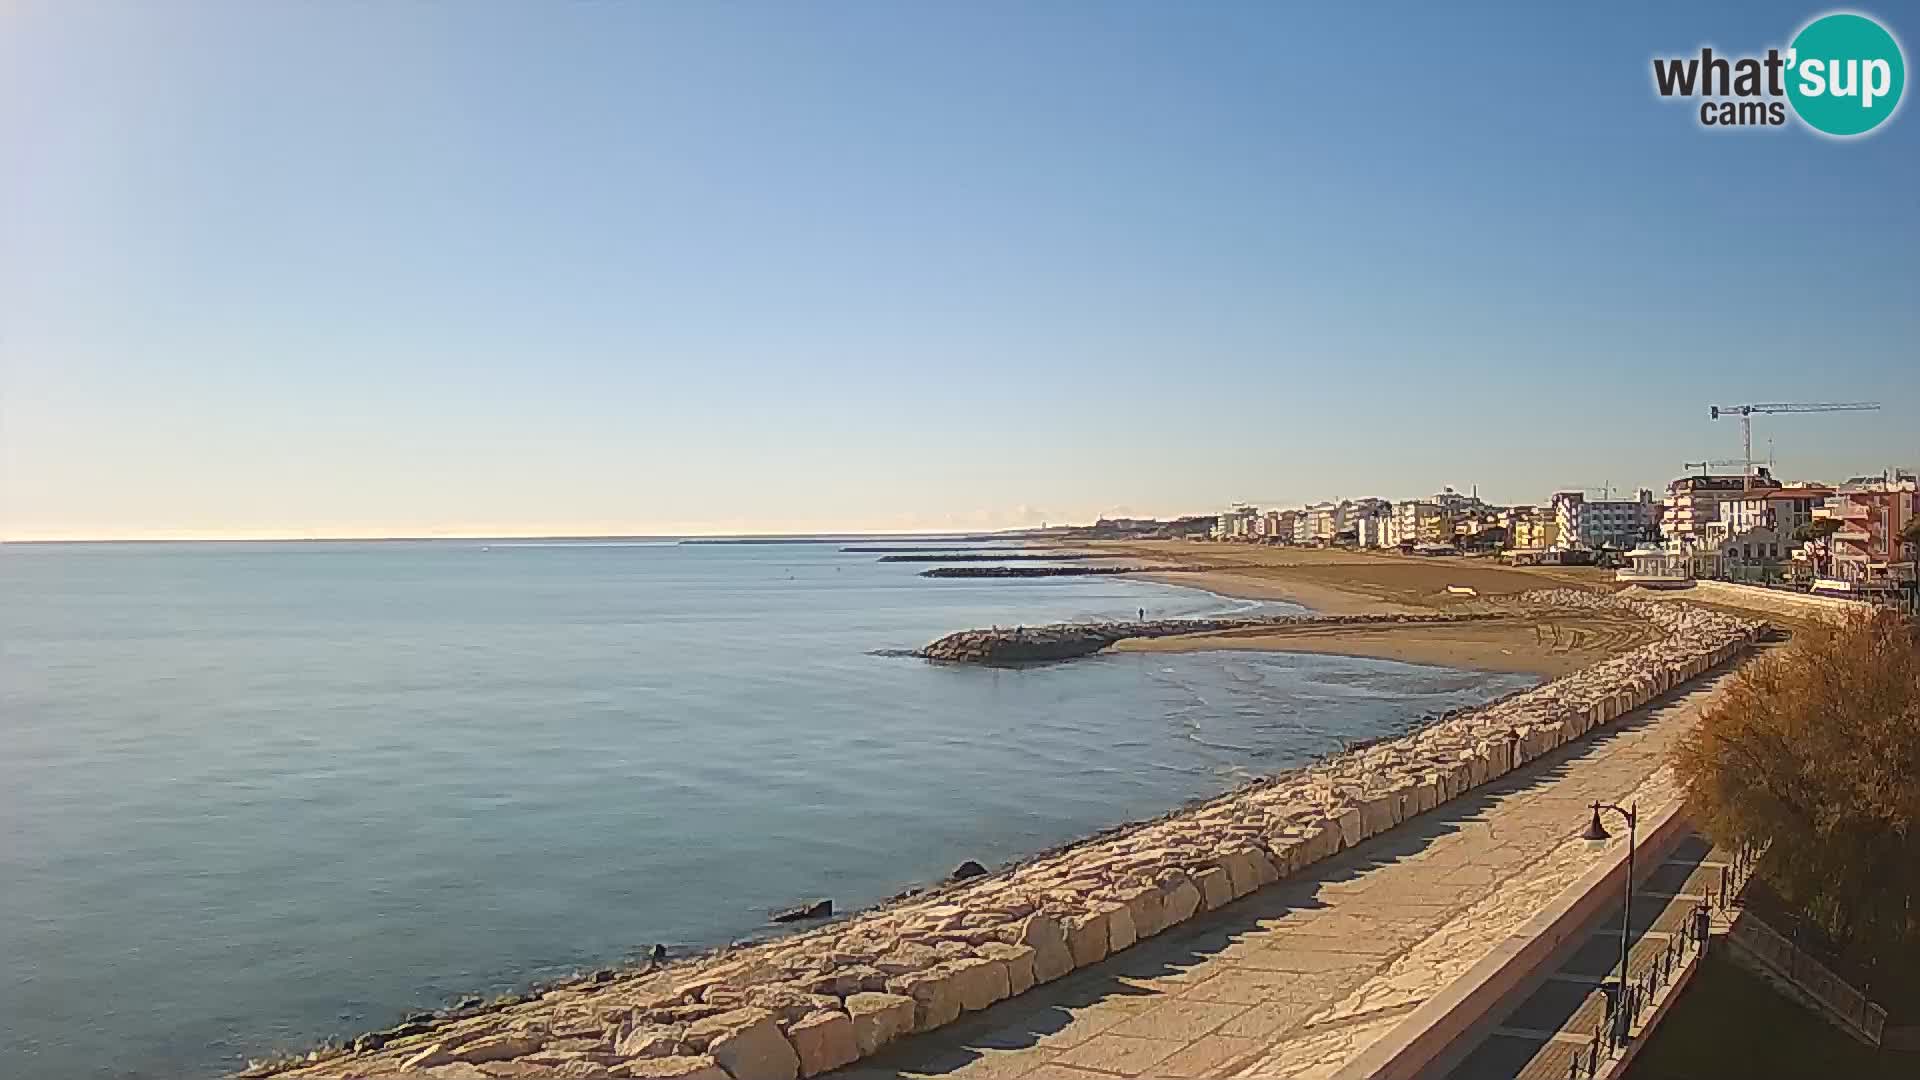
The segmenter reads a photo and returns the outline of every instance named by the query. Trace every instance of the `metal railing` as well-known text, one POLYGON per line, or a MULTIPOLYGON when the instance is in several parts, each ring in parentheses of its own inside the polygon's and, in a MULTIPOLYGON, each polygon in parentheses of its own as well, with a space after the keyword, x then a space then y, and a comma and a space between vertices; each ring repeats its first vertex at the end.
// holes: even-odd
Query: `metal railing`
POLYGON ((1731 940, 1785 976, 1788 981, 1855 1029, 1873 1046, 1881 1044, 1887 1012, 1849 982, 1791 939, 1775 930, 1750 910, 1734 921, 1729 934, 1731 940))
POLYGON ((1655 1005, 1657 994, 1687 970, 1710 946, 1714 909, 1727 910, 1751 876, 1765 846, 1745 844, 1735 851, 1722 869, 1718 889, 1692 908, 1680 933, 1671 936, 1652 964, 1622 987, 1616 979, 1603 983, 1602 990, 1608 994, 1606 1014, 1586 1046, 1570 1057, 1567 1080, 1590 1080, 1627 1048, 1634 1034, 1633 1029, 1643 1013, 1655 1005))

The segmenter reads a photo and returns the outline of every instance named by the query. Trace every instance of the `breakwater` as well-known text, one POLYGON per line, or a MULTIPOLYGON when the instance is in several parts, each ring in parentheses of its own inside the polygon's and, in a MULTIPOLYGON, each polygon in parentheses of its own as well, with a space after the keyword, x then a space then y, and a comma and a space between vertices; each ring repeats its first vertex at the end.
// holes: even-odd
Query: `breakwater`
POLYGON ((464 1063, 493 1066, 474 1075, 658 1078, 662 1080, 796 1080, 852 1063, 911 1033, 928 1031, 1087 965, 1301 870, 1579 738, 1741 653, 1764 625, 1683 604, 1640 601, 1573 589, 1504 598, 1511 605, 1627 613, 1658 628, 1659 640, 1485 707, 1455 711, 1418 730, 1245 786, 1222 797, 988 874, 968 878, 790 938, 723 952, 653 971, 614 973, 451 1017, 363 1037, 357 1051, 329 1050, 292 1065, 291 1075, 334 1078, 401 1074, 464 1063))
POLYGON ((1421 613, 1314 616, 1268 616, 1061 623, 1030 627, 999 627, 961 631, 942 637, 923 648, 917 655, 936 661, 1012 665, 1062 660, 1091 655, 1123 640, 1270 628, 1457 622, 1502 618, 1500 613, 1421 613))
POLYGON ((944 566, 922 571, 920 576, 934 578, 1025 578, 1087 576, 1104 576, 1149 573, 1193 573, 1222 569, 1217 566, 1180 565, 1090 566, 996 566, 944 566))
POLYGON ((1115 556, 1099 553, 1077 553, 987 552, 975 551, 949 554, 891 554, 880 557, 879 562, 1010 562, 1028 561, 1071 562, 1102 558, 1111 558, 1115 556))

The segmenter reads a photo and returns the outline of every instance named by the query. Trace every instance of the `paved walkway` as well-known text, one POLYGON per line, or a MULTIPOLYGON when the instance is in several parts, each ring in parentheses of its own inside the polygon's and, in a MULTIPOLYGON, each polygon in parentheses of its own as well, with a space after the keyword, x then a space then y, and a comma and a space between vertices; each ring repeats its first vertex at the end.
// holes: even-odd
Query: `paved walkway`
MULTIPOLYGON (((1586 940, 1565 958, 1559 967, 1485 1032, 1485 1037, 1448 1076, 1451 1080, 1563 1080, 1570 1075, 1570 1061, 1577 1057, 1590 1066, 1593 1037, 1607 1022, 1607 996, 1601 985, 1617 977, 1620 957, 1622 911, 1617 903, 1594 918, 1585 930, 1586 940)), ((1717 896, 1731 853, 1717 850, 1706 840, 1689 835, 1634 889, 1628 979, 1637 979, 1656 965, 1674 936, 1684 935, 1698 905, 1717 896)))
POLYGON ((1578 840, 1593 800, 1637 801, 1649 817, 1678 794, 1663 760, 1672 741, 1695 722, 1715 680, 1705 680, 1597 733, 1298 875, 1137 945, 1121 954, 832 1075, 838 1080, 939 1076, 963 1080, 1099 1080, 1116 1076, 1199 1077, 1238 1075, 1289 1078, 1327 1077, 1486 954, 1601 858, 1578 840))

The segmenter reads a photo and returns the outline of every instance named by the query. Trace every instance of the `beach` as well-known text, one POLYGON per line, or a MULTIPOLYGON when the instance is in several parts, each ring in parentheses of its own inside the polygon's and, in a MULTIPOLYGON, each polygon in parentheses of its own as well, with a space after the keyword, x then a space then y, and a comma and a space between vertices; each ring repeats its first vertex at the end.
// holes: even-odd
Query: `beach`
MULTIPOLYGON (((1168 541, 1137 541, 1091 545, 1119 557, 1168 564, 1219 567, 1190 573, 1141 575, 1150 580, 1189 585, 1237 598, 1290 601, 1327 615, 1494 611, 1503 595, 1568 586, 1612 591, 1609 573, 1586 567, 1518 568, 1483 559, 1168 541)), ((1116 652, 1188 652, 1202 650, 1270 650, 1382 659, 1484 671, 1560 676, 1648 642, 1650 632, 1643 622, 1603 611, 1550 609, 1475 622, 1266 628, 1120 642, 1116 652)))

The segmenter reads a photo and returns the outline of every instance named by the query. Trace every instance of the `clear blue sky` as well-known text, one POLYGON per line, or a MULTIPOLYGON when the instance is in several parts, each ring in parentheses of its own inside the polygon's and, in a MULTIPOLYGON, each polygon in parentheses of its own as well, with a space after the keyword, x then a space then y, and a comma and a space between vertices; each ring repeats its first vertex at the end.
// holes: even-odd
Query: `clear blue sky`
MULTIPOLYGON (((0 1, 0 537, 711 531, 976 527, 1365 495, 1408 498, 1448 483, 1506 501, 1542 500, 1554 487, 1662 484, 1688 459, 1737 455, 1738 425, 1706 419, 1709 402, 1881 399, 1881 414, 1760 419, 1787 475, 1826 479, 1920 460, 1920 117, 1910 102, 1879 134, 1844 144, 1793 129, 1707 133, 1688 104, 1655 99, 1650 57, 1783 45, 1819 5, 1028 3, 355 3, 0 1)), ((1878 13, 1915 56, 1920 10, 1883 4, 1878 13)))

